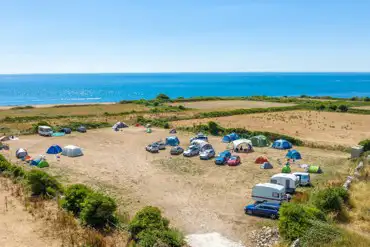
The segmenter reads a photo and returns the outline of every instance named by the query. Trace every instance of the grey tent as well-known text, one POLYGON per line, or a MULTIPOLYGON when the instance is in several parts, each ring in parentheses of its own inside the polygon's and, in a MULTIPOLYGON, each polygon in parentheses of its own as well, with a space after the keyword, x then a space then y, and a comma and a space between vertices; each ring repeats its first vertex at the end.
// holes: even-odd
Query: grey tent
POLYGON ((86 133, 87 131, 87 130, 85 126, 81 126, 77 128, 77 131, 81 133, 86 133))
POLYGON ((26 157, 28 154, 26 150, 22 148, 19 148, 16 152, 16 157, 19 159, 26 157))
POLYGON ((262 169, 271 169, 274 167, 270 164, 272 163, 266 162, 265 162, 259 167, 262 169))
POLYGON ((72 130, 69 128, 62 128, 60 132, 62 132, 66 134, 71 134, 72 130))
POLYGON ((112 126, 112 129, 116 129, 125 128, 129 126, 123 122, 117 122, 116 124, 112 126))

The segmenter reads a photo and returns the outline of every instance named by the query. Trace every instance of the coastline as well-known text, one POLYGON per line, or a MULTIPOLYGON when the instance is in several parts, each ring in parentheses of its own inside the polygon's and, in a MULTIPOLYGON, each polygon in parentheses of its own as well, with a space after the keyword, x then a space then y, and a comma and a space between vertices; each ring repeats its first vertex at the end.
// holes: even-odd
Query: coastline
POLYGON ((1 106, 0 104, 0 110, 8 110, 14 108, 20 107, 20 108, 29 106, 33 108, 49 108, 59 106, 82 106, 101 105, 109 105, 118 103, 116 102, 97 102, 95 103, 75 103, 49 104, 30 105, 15 105, 1 106))

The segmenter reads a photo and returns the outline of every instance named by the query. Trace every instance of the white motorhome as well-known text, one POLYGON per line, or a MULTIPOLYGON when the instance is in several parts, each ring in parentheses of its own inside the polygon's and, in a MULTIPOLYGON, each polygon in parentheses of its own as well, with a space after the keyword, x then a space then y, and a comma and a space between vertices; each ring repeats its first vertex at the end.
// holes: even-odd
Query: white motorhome
POLYGON ((42 136, 52 136, 53 132, 52 128, 48 126, 39 126, 38 129, 38 134, 42 136))
POLYGON ((203 140, 193 140, 191 143, 191 145, 194 145, 199 147, 201 153, 202 152, 206 150, 213 149, 212 145, 207 142, 203 140))
POLYGON ((292 174, 295 175, 297 177, 299 181, 299 185, 302 186, 307 186, 311 185, 310 174, 306 172, 296 172, 292 174))
POLYGON ((278 184, 284 186, 287 193, 294 193, 296 189, 299 185, 299 180, 295 175, 291 174, 283 173, 278 173, 280 174, 276 174, 271 177, 270 183, 274 184, 278 184))
POLYGON ((287 200, 285 187, 281 185, 268 183, 264 183, 262 184, 257 184, 253 187, 252 192, 252 199, 256 201, 257 202, 263 202, 278 203, 282 203, 282 202, 287 200))

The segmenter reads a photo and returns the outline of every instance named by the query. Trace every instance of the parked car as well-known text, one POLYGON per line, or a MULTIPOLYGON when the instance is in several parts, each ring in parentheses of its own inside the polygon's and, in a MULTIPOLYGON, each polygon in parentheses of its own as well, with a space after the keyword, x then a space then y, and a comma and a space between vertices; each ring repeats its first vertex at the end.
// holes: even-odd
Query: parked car
POLYGON ((227 164, 230 166, 236 166, 240 164, 241 162, 241 160, 239 156, 235 155, 236 156, 232 156, 228 159, 227 164))
POLYGON ((190 157, 198 155, 200 151, 199 147, 195 145, 191 145, 186 151, 184 151, 183 155, 186 157, 190 157))
POLYGON ((230 151, 224 151, 220 153, 219 154, 216 158, 215 161, 216 166, 217 165, 223 165, 228 161, 231 156, 231 155, 230 151))
POLYGON ((176 146, 171 148, 170 153, 172 155, 178 155, 184 152, 184 149, 183 148, 179 146, 176 146))
POLYGON ((159 151, 159 146, 155 144, 151 144, 147 146, 146 147, 146 151, 153 153, 158 153, 159 151))
POLYGON ((52 128, 48 126, 39 126, 38 129, 38 134, 42 136, 52 136, 53 132, 52 128))
POLYGON ((245 209, 244 208, 246 214, 251 215, 255 215, 269 217, 272 219, 274 219, 278 218, 279 211, 280 207, 280 204, 274 203, 260 203, 256 204, 251 204, 246 206, 245 209))
POLYGON ((166 144, 162 141, 158 141, 152 144, 158 145, 159 150, 162 150, 166 149, 166 144))
POLYGON ((207 160, 213 158, 215 156, 215 152, 214 149, 208 149, 206 150, 205 150, 201 152, 200 153, 200 159, 205 160, 207 160))
POLYGON ((190 143, 194 141, 195 140, 202 140, 208 142, 208 137, 205 135, 201 133, 198 133, 194 138, 193 136, 190 140, 190 143))
POLYGON ((299 181, 299 185, 302 186, 310 186, 311 184, 310 178, 310 174, 306 172, 296 172, 292 174, 295 175, 297 177, 299 181))

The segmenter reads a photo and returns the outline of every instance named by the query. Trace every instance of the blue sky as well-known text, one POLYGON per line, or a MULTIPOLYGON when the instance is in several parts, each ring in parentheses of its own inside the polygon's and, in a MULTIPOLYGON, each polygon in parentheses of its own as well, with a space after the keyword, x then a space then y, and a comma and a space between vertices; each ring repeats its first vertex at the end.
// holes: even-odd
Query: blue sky
POLYGON ((0 2, 0 73, 53 73, 106 72, 182 72, 261 71, 370 71, 370 1, 361 0, 174 0, 14 0, 0 2))

